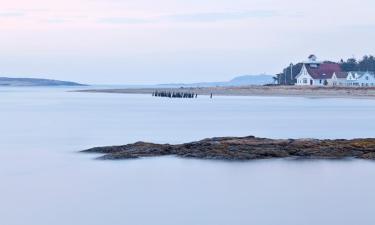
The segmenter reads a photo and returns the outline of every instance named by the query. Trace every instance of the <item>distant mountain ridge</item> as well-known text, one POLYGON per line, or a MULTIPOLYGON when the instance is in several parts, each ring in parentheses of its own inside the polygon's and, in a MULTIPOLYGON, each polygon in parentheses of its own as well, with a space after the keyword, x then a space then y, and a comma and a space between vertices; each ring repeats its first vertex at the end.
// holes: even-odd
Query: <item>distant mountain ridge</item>
POLYGON ((47 79, 35 78, 18 78, 0 77, 0 87, 3 86, 30 86, 86 86, 85 84, 75 83, 77 82, 64 81, 47 79))
POLYGON ((209 82, 189 83, 178 83, 164 84, 160 84, 160 86, 181 87, 205 87, 226 86, 236 86, 257 85, 263 85, 270 84, 274 83, 273 76, 271 75, 262 74, 260 75, 245 75, 236 77, 229 81, 223 82, 209 82))

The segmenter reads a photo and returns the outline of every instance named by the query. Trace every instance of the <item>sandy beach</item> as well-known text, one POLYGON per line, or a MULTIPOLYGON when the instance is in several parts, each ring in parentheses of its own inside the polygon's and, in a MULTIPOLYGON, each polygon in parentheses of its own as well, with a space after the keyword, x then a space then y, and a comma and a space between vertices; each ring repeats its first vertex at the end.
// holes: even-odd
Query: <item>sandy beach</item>
POLYGON ((302 97, 316 97, 339 98, 375 98, 375 87, 312 87, 290 86, 244 86, 242 87, 208 87, 186 88, 143 88, 111 89, 98 89, 78 90, 78 92, 107 93, 132 94, 151 94, 156 90, 160 90, 172 92, 192 92, 201 95, 210 95, 211 93, 215 96, 279 96, 302 97))

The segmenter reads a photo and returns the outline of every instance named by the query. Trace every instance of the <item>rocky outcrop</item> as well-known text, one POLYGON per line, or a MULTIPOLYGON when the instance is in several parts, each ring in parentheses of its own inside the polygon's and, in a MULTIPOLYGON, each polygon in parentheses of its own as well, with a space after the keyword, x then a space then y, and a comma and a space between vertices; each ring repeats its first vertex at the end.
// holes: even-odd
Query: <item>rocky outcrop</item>
POLYGON ((176 145, 162 144, 157 144, 142 142, 120 146, 98 147, 82 151, 88 153, 100 153, 105 154, 98 159, 107 159, 111 160, 122 159, 130 159, 144 157, 148 157, 172 155, 180 157, 191 158, 225 160, 248 160, 278 158, 286 158, 290 157, 300 159, 332 159, 355 158, 375 160, 375 139, 359 139, 347 140, 343 139, 331 140, 305 139, 275 139, 259 138, 252 136, 247 137, 229 137, 205 139, 200 141, 176 145))

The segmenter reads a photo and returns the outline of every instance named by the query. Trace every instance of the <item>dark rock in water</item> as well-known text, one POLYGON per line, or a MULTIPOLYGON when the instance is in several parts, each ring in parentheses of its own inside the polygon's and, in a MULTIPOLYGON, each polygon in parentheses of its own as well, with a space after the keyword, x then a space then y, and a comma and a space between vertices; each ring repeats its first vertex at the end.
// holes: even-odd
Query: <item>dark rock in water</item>
POLYGON ((248 160, 292 157, 299 159, 341 159, 346 158, 375 159, 375 139, 360 139, 346 140, 342 139, 332 140, 304 139, 273 139, 259 138, 252 136, 247 137, 229 137, 205 139, 200 141, 176 145, 162 144, 157 144, 142 142, 120 146, 98 147, 82 151, 89 153, 102 153, 105 155, 98 159, 108 159, 112 160, 121 159, 130 159, 144 157, 174 155, 179 157, 190 158, 225 160, 248 160))

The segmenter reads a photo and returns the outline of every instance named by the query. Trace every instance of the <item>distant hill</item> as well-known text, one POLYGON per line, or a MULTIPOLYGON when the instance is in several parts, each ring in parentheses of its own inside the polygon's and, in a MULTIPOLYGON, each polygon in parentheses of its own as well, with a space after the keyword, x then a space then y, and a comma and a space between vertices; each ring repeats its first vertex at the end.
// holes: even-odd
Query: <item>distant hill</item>
POLYGON ((226 86, 237 86, 256 85, 260 85, 271 84, 275 81, 273 81, 273 77, 274 76, 270 75, 260 74, 262 75, 248 75, 240 76, 236 77, 229 81, 221 82, 210 82, 190 83, 177 83, 165 84, 161 84, 161 86, 176 87, 205 87, 226 86))
POLYGON ((262 85, 275 83, 272 75, 267 75, 263 74, 261 75, 249 75, 239 76, 232 79, 231 81, 227 82, 228 83, 231 85, 237 86, 238 85, 262 85))
POLYGON ((23 87, 30 86, 86 86, 86 85, 68 81, 52 80, 48 79, 30 78, 16 78, 0 77, 0 86, 25 86, 23 87))

